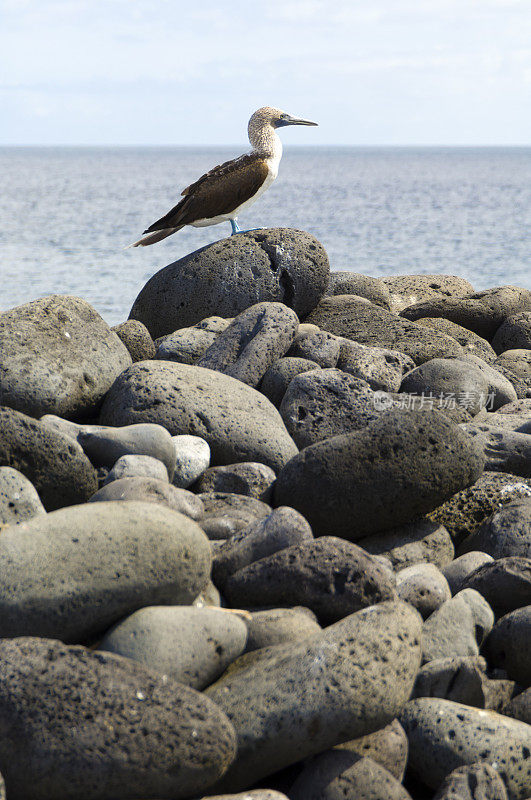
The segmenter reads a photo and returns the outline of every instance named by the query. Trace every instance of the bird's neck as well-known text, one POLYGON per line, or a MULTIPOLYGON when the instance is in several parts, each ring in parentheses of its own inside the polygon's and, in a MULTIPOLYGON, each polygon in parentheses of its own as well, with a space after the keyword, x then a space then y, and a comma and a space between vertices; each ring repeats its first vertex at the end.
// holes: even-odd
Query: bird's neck
POLYGON ((254 152, 274 161, 279 162, 282 155, 282 144, 280 139, 271 125, 262 125, 258 127, 249 127, 249 140, 252 146, 254 152))

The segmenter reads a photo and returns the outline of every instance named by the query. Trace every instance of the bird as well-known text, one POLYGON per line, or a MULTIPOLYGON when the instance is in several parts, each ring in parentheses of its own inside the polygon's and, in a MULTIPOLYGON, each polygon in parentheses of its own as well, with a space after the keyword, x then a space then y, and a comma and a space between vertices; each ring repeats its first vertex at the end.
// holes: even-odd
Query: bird
POLYGON ((231 223, 231 235, 248 232, 240 229, 237 223, 238 216, 260 197, 277 177, 282 151, 282 143, 275 129, 292 125, 317 126, 315 122, 292 116, 276 108, 264 106, 253 113, 248 124, 248 136, 252 148, 250 152, 216 166, 182 191, 182 199, 166 214, 147 228, 140 239, 128 247, 144 247, 158 242, 175 233, 187 225, 202 227, 214 225, 227 221, 231 223))

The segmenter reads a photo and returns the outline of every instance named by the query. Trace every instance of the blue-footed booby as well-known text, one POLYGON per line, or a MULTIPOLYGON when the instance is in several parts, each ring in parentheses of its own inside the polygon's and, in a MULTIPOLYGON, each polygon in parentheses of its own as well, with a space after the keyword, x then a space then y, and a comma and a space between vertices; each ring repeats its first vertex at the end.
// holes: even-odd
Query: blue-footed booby
POLYGON ((318 123, 294 117, 276 108, 262 107, 252 114, 248 124, 248 135, 252 151, 216 166, 182 191, 183 199, 166 214, 145 230, 142 238, 129 247, 147 246, 166 238, 187 225, 198 227, 210 226, 230 220, 233 234, 242 232, 237 224, 238 215, 248 208, 270 186, 277 176, 282 152, 282 143, 275 129, 290 125, 305 125, 314 126, 318 123))

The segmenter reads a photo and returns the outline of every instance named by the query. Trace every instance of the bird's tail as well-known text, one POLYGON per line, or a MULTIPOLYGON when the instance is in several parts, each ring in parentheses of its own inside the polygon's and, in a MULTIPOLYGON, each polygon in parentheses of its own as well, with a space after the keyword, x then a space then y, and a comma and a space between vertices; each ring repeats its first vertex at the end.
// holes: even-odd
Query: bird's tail
POLYGON ((167 237, 180 230, 183 226, 182 225, 175 227, 162 229, 144 236, 135 242, 129 245, 126 249, 140 246, 144 247, 155 243, 167 237))

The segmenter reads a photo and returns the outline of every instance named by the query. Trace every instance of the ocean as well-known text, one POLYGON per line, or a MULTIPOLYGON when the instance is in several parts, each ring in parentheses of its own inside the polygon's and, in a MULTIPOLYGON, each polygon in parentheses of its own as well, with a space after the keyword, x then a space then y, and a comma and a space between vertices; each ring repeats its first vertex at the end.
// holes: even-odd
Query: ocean
MULTIPOLYGON (((332 270, 350 270, 374 276, 416 273, 457 274, 469 280, 477 290, 507 283, 531 288, 531 148, 359 148, 285 148, 277 181, 239 221, 242 228, 283 226, 303 229, 315 235, 326 247, 332 270)), ((186 228, 160 243, 147 248, 123 249, 177 202, 182 189, 214 165, 235 156, 246 148, 145 147, 50 147, 0 148, 0 277, 0 311, 50 293, 73 294, 87 299, 111 325, 125 320, 137 294, 152 273, 189 252, 230 234, 229 223, 202 229, 186 228)))

